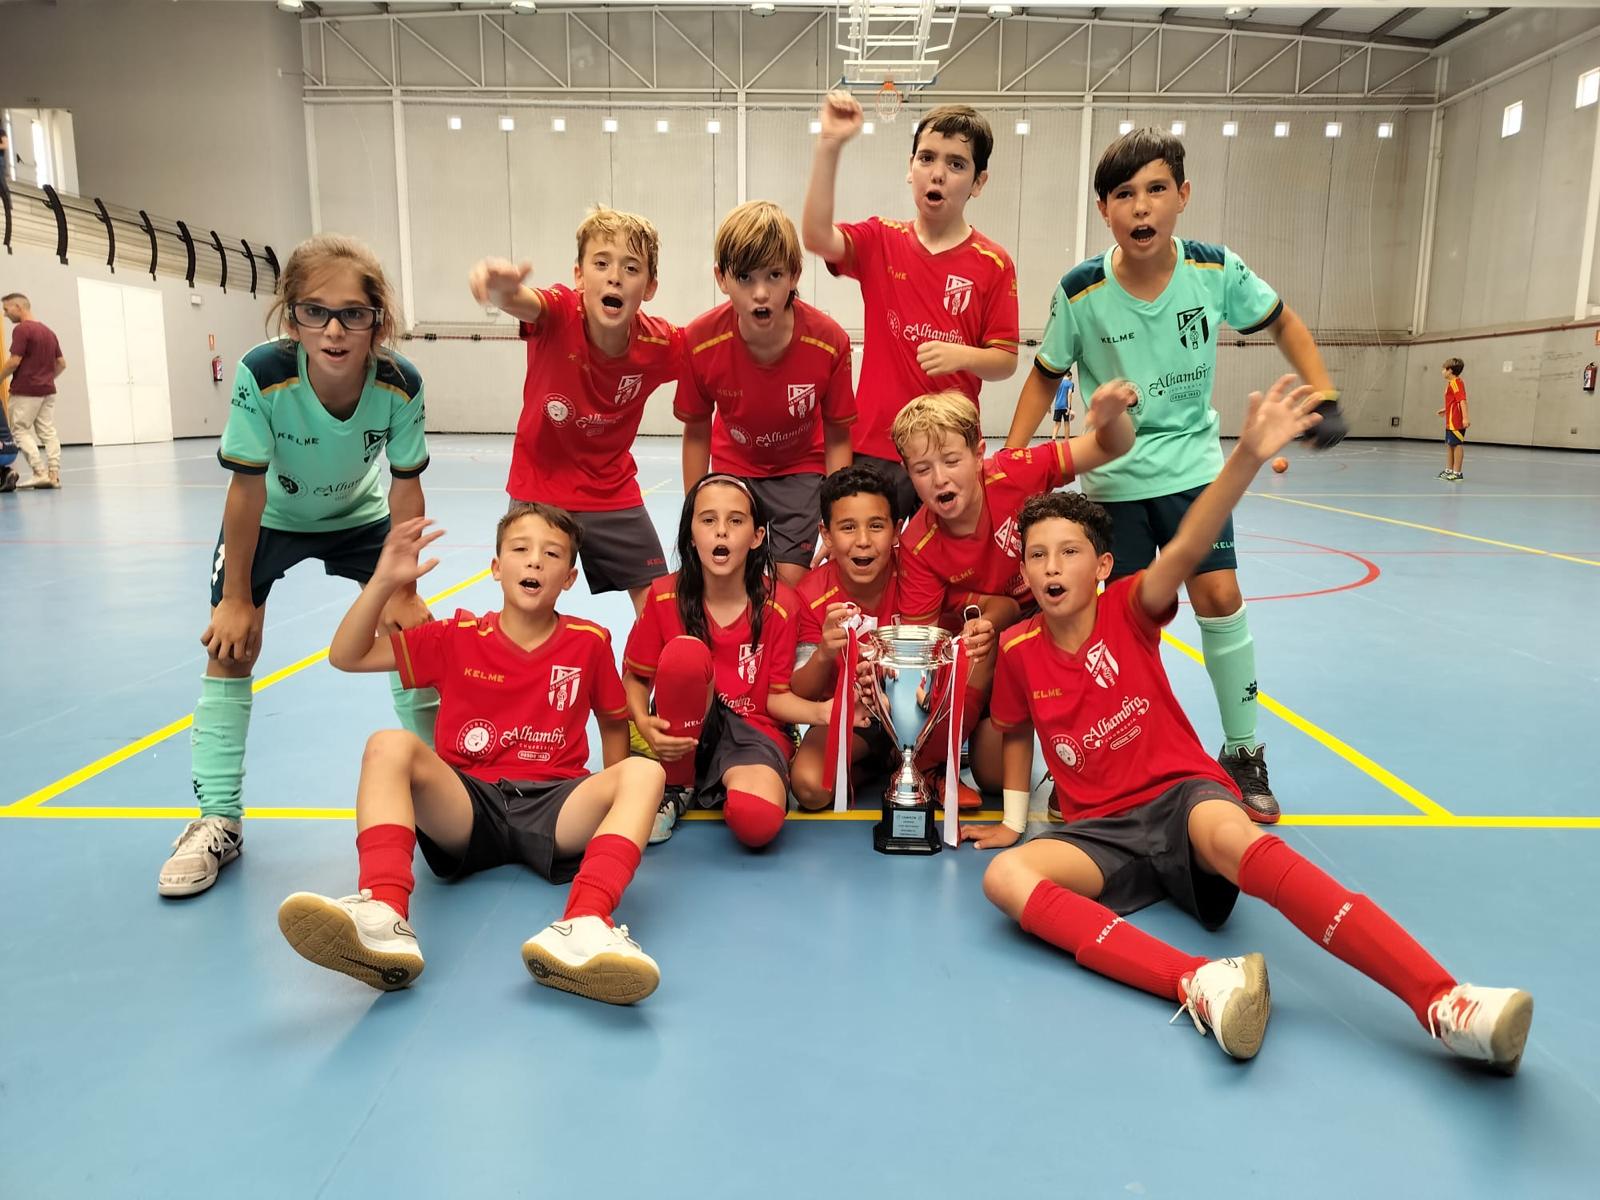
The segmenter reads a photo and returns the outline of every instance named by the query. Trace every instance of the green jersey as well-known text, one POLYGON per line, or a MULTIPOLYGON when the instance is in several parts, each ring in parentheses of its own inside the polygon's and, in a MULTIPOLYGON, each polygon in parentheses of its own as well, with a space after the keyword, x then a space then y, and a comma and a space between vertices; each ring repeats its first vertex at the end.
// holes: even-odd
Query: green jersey
POLYGON ((388 501, 379 479, 379 455, 385 448, 394 477, 415 477, 427 466, 422 379, 412 364, 398 354, 369 363, 364 388, 353 414, 341 421, 330 414, 312 390, 303 347, 287 338, 253 347, 238 364, 229 414, 217 455, 222 465, 237 473, 267 475, 267 499, 261 526, 287 532, 323 532, 354 528, 381 520, 388 515, 388 501))
POLYGON ((1209 484, 1219 474, 1223 461, 1218 435, 1219 416, 1211 402, 1221 322, 1247 335, 1274 323, 1284 309, 1276 293, 1227 247, 1173 238, 1178 259, 1171 279, 1159 299, 1147 302, 1131 296, 1119 283, 1111 266, 1114 248, 1071 269, 1056 290, 1036 365, 1058 377, 1077 364, 1081 394, 1087 398, 1105 381, 1121 378, 1133 381, 1140 390, 1140 404, 1130 412, 1138 433, 1132 451, 1103 467, 1080 476, 1085 494, 1098 501, 1129 501, 1168 495, 1209 484))

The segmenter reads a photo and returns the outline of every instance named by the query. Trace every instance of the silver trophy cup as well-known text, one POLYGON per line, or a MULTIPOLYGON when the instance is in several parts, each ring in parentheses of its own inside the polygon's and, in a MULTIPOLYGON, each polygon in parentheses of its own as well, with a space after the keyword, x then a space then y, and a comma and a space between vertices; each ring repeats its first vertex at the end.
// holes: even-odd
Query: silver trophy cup
POLYGON ((900 753, 901 760, 886 790, 883 817, 874 829, 874 848, 883 853, 933 854, 943 846, 934 819, 935 802, 915 766, 915 758, 935 726, 950 710, 955 641, 950 633, 936 626, 896 625, 873 629, 862 637, 861 657, 869 666, 864 683, 864 700, 869 711, 880 721, 900 753))

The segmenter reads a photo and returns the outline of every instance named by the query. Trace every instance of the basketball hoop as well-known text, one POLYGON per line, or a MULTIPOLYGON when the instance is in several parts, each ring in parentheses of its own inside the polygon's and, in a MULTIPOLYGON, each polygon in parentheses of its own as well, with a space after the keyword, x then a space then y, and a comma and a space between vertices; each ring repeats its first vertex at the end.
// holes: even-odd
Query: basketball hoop
POLYGON ((904 102, 904 94, 896 85, 892 79, 885 79, 877 94, 875 102, 875 111, 878 118, 887 123, 895 121, 904 102))

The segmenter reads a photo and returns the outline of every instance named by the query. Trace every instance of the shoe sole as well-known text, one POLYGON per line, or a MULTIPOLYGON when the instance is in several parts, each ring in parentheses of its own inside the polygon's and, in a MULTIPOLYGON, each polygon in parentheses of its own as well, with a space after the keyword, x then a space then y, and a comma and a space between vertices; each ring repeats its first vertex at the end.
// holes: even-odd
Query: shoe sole
POLYGON ((1267 825, 1274 825, 1280 822, 1281 816, 1281 810, 1274 799, 1272 809, 1268 811, 1263 811, 1255 807, 1247 800, 1241 800, 1240 803, 1252 821, 1258 824, 1267 825))
POLYGON ((574 967, 531 939, 522 948, 523 963, 534 979, 542 985, 615 1005, 630 1005, 646 998, 655 991, 659 983, 659 973, 637 958, 607 953, 596 955, 580 967, 574 967))
POLYGON ((1253 953, 1243 957, 1242 965, 1246 980, 1244 989, 1235 995, 1226 1006, 1222 1026, 1213 1030, 1219 1044, 1231 1057, 1241 1060, 1251 1059, 1257 1054, 1263 1041, 1270 1013, 1270 987, 1263 954, 1253 953))
POLYGON ((323 897, 305 893, 297 893, 284 900, 278 911, 278 926, 292 948, 309 962, 346 975, 380 991, 396 991, 409 986, 422 973, 424 965, 419 956, 373 951, 360 941, 354 919, 346 910, 323 897))
POLYGON ((237 859, 241 853, 241 849, 234 849, 231 854, 226 854, 219 860, 217 872, 195 881, 174 883, 163 882, 158 877, 158 894, 171 898, 181 898, 196 895, 208 890, 215 885, 222 868, 237 859))
POLYGON ((1509 1076, 1516 1073, 1520 1065, 1532 1019, 1534 1004, 1531 994, 1518 991, 1508 1002, 1497 1021, 1490 1040, 1491 1064, 1495 1069, 1509 1076))

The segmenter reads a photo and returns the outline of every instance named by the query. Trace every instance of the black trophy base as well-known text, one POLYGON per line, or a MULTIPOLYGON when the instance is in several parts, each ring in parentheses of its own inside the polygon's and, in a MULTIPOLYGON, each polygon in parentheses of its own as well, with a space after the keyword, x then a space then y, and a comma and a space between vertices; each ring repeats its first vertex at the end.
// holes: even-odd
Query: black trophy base
POLYGON ((886 854, 932 855, 939 852, 944 846, 935 818, 935 803, 931 802, 906 806, 885 804, 882 817, 873 829, 873 843, 875 851, 886 854))

